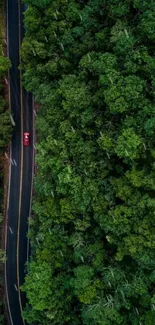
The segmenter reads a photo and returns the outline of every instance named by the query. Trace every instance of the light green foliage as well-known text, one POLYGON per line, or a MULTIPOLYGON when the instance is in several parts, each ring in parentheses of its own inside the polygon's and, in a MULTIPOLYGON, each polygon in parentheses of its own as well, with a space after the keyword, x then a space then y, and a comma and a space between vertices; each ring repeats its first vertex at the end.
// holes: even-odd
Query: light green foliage
POLYGON ((30 304, 33 304, 35 310, 41 311, 49 307, 47 305, 47 300, 50 301, 48 298, 51 297, 52 294, 50 286, 51 275, 51 271, 49 265, 45 263, 45 262, 38 266, 34 261, 33 263, 31 263, 29 272, 31 276, 32 277, 27 278, 26 286, 29 288, 29 293, 28 297, 30 304), (34 289, 35 291, 35 296, 34 295, 34 289), (35 300, 34 301, 34 296, 35 298, 35 300))
POLYGON ((40 26, 41 22, 41 17, 40 13, 38 9, 34 7, 28 7, 27 11, 25 13, 25 27, 28 28, 28 31, 27 31, 29 34, 30 35, 37 32, 40 26))
POLYGON ((29 303, 24 313, 25 318, 29 324, 60 325, 154 325, 155 294, 154 290, 155 246, 155 149, 155 113, 154 106, 155 90, 154 27, 154 2, 142 0, 90 0, 86 2, 73 0, 39 1, 26 0, 29 6, 25 15, 26 35, 22 45, 22 67, 24 71, 24 83, 27 89, 33 92, 36 101, 40 103, 36 122, 37 130, 37 155, 36 160, 38 171, 35 180, 35 195, 33 205, 33 218, 30 222, 29 236, 31 241, 32 251, 30 270, 25 280, 24 290, 26 291, 29 303))
POLYGON ((87 266, 78 266, 74 271, 75 275, 75 279, 71 283, 74 289, 75 293, 75 295, 77 295, 79 299, 79 301, 85 304, 90 304, 94 297, 96 297, 96 287, 100 285, 100 281, 94 279, 94 272, 92 268, 87 266))
POLYGON ((9 69, 11 65, 10 66, 10 62, 9 58, 2 56, 0 56, 0 76, 3 77, 6 73, 8 69, 9 69))
POLYGON ((115 150, 118 156, 122 158, 126 158, 133 159, 139 158, 139 150, 138 150, 141 143, 141 139, 137 136, 132 128, 128 128, 128 129, 123 130, 122 134, 119 136, 116 142, 116 146, 115 150))

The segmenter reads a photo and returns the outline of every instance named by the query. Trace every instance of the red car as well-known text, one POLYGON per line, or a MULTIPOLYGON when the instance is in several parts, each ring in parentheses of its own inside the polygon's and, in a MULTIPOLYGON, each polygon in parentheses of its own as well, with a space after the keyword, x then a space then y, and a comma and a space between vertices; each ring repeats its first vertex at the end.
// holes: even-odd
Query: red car
POLYGON ((23 142, 24 146, 29 146, 30 144, 30 133, 28 132, 24 132, 23 138, 23 142))

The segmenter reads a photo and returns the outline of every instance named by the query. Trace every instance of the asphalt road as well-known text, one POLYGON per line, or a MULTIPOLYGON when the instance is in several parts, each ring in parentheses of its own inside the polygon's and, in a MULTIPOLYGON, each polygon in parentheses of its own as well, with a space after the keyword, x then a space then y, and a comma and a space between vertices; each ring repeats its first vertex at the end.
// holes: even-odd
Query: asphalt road
POLYGON ((24 35, 23 20, 23 12, 24 7, 21 5, 20 0, 7 0, 7 18, 8 52, 12 65, 10 72, 10 103, 15 123, 16 124, 12 139, 11 148, 10 179, 10 188, 8 196, 8 213, 6 241, 6 252, 7 258, 5 268, 6 301, 7 301, 8 313, 11 325, 22 325, 26 323, 22 320, 21 312, 25 306, 26 300, 25 295, 21 292, 20 287, 23 284, 25 271, 25 262, 27 261, 28 247, 27 235, 28 227, 28 218, 30 213, 31 195, 32 188, 33 158, 33 113, 32 96, 22 88, 21 79, 21 75, 18 68, 20 61, 19 50, 21 41, 24 35), (27 131, 31 133, 31 144, 28 148, 23 146, 23 132, 27 131))

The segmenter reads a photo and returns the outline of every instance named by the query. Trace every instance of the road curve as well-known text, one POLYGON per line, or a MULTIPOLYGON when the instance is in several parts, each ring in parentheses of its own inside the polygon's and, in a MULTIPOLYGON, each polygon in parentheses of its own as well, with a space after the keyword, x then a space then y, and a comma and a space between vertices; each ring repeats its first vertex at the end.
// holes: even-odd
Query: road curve
POLYGON ((22 5, 20 0, 7 0, 7 33, 8 55, 10 58, 12 66, 9 72, 10 80, 10 104, 15 123, 16 124, 11 143, 11 149, 10 172, 7 216, 6 239, 6 253, 7 257, 5 265, 5 277, 6 297, 9 319, 11 325, 21 325, 25 324, 21 314, 26 302, 25 295, 20 290, 20 286, 23 284, 25 271, 25 263, 27 260, 27 248, 28 244, 27 239, 28 223, 28 219, 30 212, 33 172, 33 117, 32 96, 23 89, 21 80, 22 76, 18 68, 20 61, 19 51, 22 39, 24 35, 23 20, 23 14, 24 6, 22 5), (23 147, 23 132, 28 131, 31 133, 31 143, 30 147, 23 147))

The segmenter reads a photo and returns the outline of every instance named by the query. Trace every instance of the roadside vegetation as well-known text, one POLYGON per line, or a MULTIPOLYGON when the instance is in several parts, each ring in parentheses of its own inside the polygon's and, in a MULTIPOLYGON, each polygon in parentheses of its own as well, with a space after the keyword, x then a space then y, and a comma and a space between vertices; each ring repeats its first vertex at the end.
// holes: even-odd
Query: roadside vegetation
POLYGON ((4 88, 5 84, 5 77, 7 77, 7 72, 10 67, 11 66, 10 61, 5 55, 4 44, 5 46, 4 39, 6 38, 5 31, 5 24, 4 15, 3 4, 1 0, 0 2, 0 153, 1 155, 4 151, 9 142, 11 135, 12 128, 10 120, 10 109, 8 109, 8 103, 5 92, 4 88))
MULTIPOLYGON (((9 142, 11 136, 12 130, 10 119, 10 111, 8 108, 7 95, 5 91, 5 82, 4 78, 7 76, 7 72, 10 67, 10 62, 8 58, 3 55, 5 55, 4 42, 4 38, 6 37, 5 32, 5 18, 4 14, 3 1, 0 1, 0 231, 1 235, 0 236, 0 269, 0 325, 4 325, 4 307, 3 303, 4 297, 4 266, 5 258, 4 247, 4 243, 2 243, 2 235, 4 228, 3 220, 4 206, 4 152, 9 142)), ((4 241, 4 235, 3 238, 4 241)))
POLYGON ((31 219, 29 236, 31 240, 32 255, 28 273, 23 288, 27 295, 28 301, 24 316, 28 324, 49 325, 153 325, 155 321, 155 54, 155 2, 144 0, 91 0, 87 1, 73 0, 27 0, 28 8, 25 14, 26 35, 21 48, 24 74, 24 83, 27 90, 32 92, 36 100, 40 105, 36 122, 37 132, 37 153, 36 160, 38 171, 35 180, 35 194, 33 200, 33 215, 31 219))

